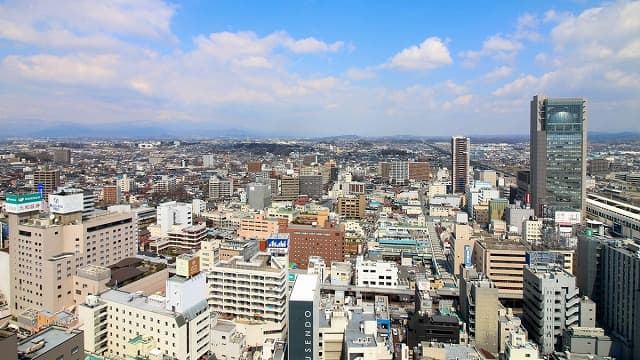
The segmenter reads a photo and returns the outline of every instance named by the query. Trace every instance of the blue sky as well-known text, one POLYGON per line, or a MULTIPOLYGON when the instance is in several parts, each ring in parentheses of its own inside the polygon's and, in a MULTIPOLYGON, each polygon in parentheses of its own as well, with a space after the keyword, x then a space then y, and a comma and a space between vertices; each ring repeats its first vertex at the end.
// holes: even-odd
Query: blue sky
POLYGON ((40 121, 45 126, 63 121, 91 126, 135 122, 168 129, 195 128, 243 129, 262 133, 306 136, 344 134, 377 135, 527 134, 529 101, 537 92, 553 97, 585 97, 588 101, 590 131, 640 130, 640 2, 540 1, 469 2, 363 1, 198 1, 172 2, 153 0, 82 1, 82 0, 0 1, 0 124, 28 119, 40 121))

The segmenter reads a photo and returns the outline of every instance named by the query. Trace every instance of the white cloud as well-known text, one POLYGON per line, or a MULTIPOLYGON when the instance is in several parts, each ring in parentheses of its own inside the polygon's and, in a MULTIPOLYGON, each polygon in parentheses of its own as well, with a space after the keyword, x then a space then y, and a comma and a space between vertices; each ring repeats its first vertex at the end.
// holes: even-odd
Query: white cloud
POLYGON ((411 71, 414 70, 423 71, 430 70, 454 63, 448 49, 439 37, 430 37, 425 40, 418 46, 413 46, 404 49, 394 56, 393 56, 385 67, 411 71))
POLYGON ((534 59, 535 59, 536 62, 543 64, 547 62, 547 56, 545 53, 541 52, 536 55, 534 59))
POLYGON ((513 60, 514 56, 524 47, 519 41, 507 38, 500 34, 496 34, 486 39, 483 43, 482 48, 478 51, 469 50, 461 55, 465 58, 465 65, 470 66, 475 66, 481 57, 489 56, 495 59, 502 60, 513 60))
POLYGON ((117 0, 106 2, 82 0, 63 0, 51 1, 43 0, 25 1, 13 0, 0 6, 0 38, 13 41, 50 48, 116 49, 128 45, 120 37, 137 37, 156 40, 176 40, 170 29, 170 21, 175 12, 174 7, 160 0, 117 0))
POLYGON ((512 74, 513 70, 513 68, 509 66, 501 66, 494 69, 490 72, 484 75, 484 78, 488 80, 495 80, 506 77, 512 74))
POLYGON ((526 13, 518 17, 517 24, 517 29, 514 38, 519 39, 525 39, 531 41, 538 41, 542 40, 542 36, 537 32, 537 27, 539 22, 538 17, 530 13, 526 13))
POLYGON ((120 61, 116 55, 80 55, 56 56, 45 54, 41 54, 27 57, 19 56, 8 56, 2 61, 2 66, 6 72, 29 79, 39 81, 50 81, 71 84, 88 84, 101 85, 112 81, 116 76, 116 70, 120 61))
POLYGON ((351 68, 349 69, 348 69, 345 75, 348 79, 355 80, 366 80, 375 78, 377 76, 375 72, 367 69, 355 68, 351 68))
POLYGON ((312 37, 307 38, 295 41, 291 41, 287 46, 292 52, 297 53, 306 53, 329 52, 334 52, 339 50, 344 46, 344 42, 340 41, 329 44, 318 40, 312 37))

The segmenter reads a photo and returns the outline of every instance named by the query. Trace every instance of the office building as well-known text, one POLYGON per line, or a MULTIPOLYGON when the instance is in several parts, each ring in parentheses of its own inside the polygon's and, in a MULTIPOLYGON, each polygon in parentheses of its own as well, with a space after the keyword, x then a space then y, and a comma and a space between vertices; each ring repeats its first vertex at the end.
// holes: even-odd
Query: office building
POLYGON ((54 163, 61 164, 70 164, 71 162, 71 150, 69 149, 54 149, 53 154, 53 159, 54 163))
POLYGON ((258 160, 259 161, 248 161, 247 164, 247 172, 256 174, 261 172, 262 170, 263 162, 258 160))
POLYGON ((271 187, 269 184, 255 183, 251 183, 246 186, 247 198, 247 203, 251 209, 259 210, 263 210, 271 205, 271 187))
POLYGON ((397 185, 403 185, 407 183, 409 179, 409 163, 406 161, 392 161, 390 165, 390 170, 389 174, 390 182, 397 185))
POLYGON ((470 138, 466 137, 454 136, 451 140, 452 173, 451 171, 452 191, 454 193, 462 193, 465 191, 468 181, 470 162, 470 138))
POLYGON ((579 325, 579 309, 580 301, 575 277, 556 264, 540 264, 524 267, 524 310, 523 323, 529 334, 530 338, 540 345, 542 354, 549 354, 560 349, 562 332, 566 329, 579 325))
POLYGON ((356 286, 365 287, 389 288, 393 289, 398 286, 398 268, 395 262, 364 260, 362 256, 357 257, 355 267, 355 282, 356 286))
POLYGON ((473 256, 477 269, 487 275, 488 278, 492 280, 499 291, 499 297, 502 299, 522 299, 523 295, 523 268, 526 263, 526 247, 517 241, 486 239, 476 241, 473 256))
POLYGON ((208 185, 209 192, 209 199, 214 199, 229 198, 233 193, 233 179, 225 179, 221 178, 214 174, 209 180, 209 187, 208 185))
POLYGON ((612 337, 615 342, 621 345, 622 352, 616 355, 621 358, 640 359, 640 311, 640 255, 640 245, 637 241, 619 239, 595 235, 588 229, 585 234, 578 234, 577 263, 577 269, 578 285, 583 295, 587 296, 597 303, 598 320, 604 329, 612 333, 612 337))
POLYGON ((587 132, 587 123, 586 100, 577 98, 548 98, 542 95, 535 95, 531 103, 530 142, 530 154, 532 205, 539 217, 543 214, 543 207, 553 207, 570 208, 580 211, 584 216, 586 193, 585 189, 586 167, 587 132))
POLYGON ((365 216, 366 200, 364 195, 348 195, 338 197, 337 202, 337 211, 340 216, 346 219, 363 219, 365 216))
POLYGON ((21 204, 22 208, 15 208, 9 213, 10 234, 12 241, 12 251, 10 251, 12 300, 12 313, 17 314, 31 308, 43 309, 53 312, 74 305, 74 287, 73 278, 78 268, 93 264, 101 266, 108 266, 128 257, 134 256, 136 252, 135 214, 126 208, 110 208, 105 214, 82 220, 82 201, 73 195, 57 195, 57 204, 50 216, 40 217, 36 209, 24 209, 25 203, 21 204))
POLYGON ((273 234, 278 233, 278 220, 275 218, 271 218, 264 214, 257 214, 251 217, 245 217, 240 220, 240 225, 237 232, 239 236, 248 239, 253 239, 264 240, 273 234))
POLYGON ((278 195, 273 200, 280 201, 292 201, 296 199, 300 194, 300 179, 297 177, 283 176, 280 180, 280 190, 278 195))
POLYGON ((206 155, 202 155, 202 160, 204 169, 205 168, 214 168, 216 164, 215 157, 215 155, 209 154, 204 154, 206 155))
POLYGON ((174 201, 159 204, 156 210, 156 222, 162 234, 166 234, 175 225, 193 225, 193 208, 191 203, 181 203, 174 201))
POLYGON ((459 298, 461 315, 468 325, 469 336, 475 339, 476 346, 492 353, 498 353, 499 348, 498 327, 498 309, 499 305, 498 296, 498 290, 493 282, 487 278, 483 274, 479 274, 472 268, 466 269, 460 280, 460 293, 459 298))
POLYGON ((60 174, 59 170, 46 170, 38 170, 34 172, 34 186, 33 190, 41 193, 45 202, 48 203, 48 196, 52 193, 57 190, 60 185, 60 174))
POLYGON ((279 233, 288 233, 290 236, 289 249, 290 262, 296 263, 297 268, 306 269, 309 257, 312 256, 320 256, 328 263, 344 261, 344 225, 328 221, 323 226, 317 225, 307 225, 289 224, 286 219, 279 219, 279 233))
POLYGON ((429 163, 425 161, 410 161, 408 164, 409 170, 408 168, 409 174, 409 179, 413 180, 422 181, 428 181, 430 178, 430 170, 429 163))
POLYGON ((289 330, 288 340, 289 354, 289 359, 312 360, 317 358, 319 351, 319 332, 320 314, 319 310, 320 294, 318 275, 313 274, 302 274, 297 276, 291 294, 288 304, 289 330))
POLYGON ((236 325, 245 330, 247 346, 257 346, 262 344, 265 338, 279 339, 286 329, 287 317, 287 264, 266 253, 259 253, 246 260, 243 256, 236 256, 228 260, 222 260, 217 264, 210 266, 207 275, 207 297, 210 311, 218 313, 227 318, 235 319, 236 325))
POLYGON ((319 199, 323 194, 323 182, 322 175, 303 175, 299 176, 299 191, 300 195, 306 195, 312 198, 319 199))

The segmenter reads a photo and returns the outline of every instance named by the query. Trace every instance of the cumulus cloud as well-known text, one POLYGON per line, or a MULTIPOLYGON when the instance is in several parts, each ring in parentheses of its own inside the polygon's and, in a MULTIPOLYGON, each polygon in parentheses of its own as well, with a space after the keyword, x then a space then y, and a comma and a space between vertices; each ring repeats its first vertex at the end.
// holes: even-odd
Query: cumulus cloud
POLYGON ((499 79, 510 76, 513 72, 513 68, 509 66, 502 66, 495 68, 491 71, 488 73, 484 75, 484 78, 491 81, 499 79))
POLYGON ((475 66, 482 57, 489 56, 495 59, 502 60, 512 60, 515 56, 523 47, 522 43, 516 40, 510 39, 500 34, 496 34, 488 38, 484 41, 481 49, 477 51, 470 50, 461 54, 464 59, 465 57, 465 64, 469 66, 475 66))
POLYGON ((439 37, 431 37, 424 40, 421 44, 412 46, 404 49, 390 59, 386 66, 387 67, 401 70, 414 71, 426 71, 454 63, 447 47, 439 37))
POLYGON ((377 76, 375 72, 371 70, 359 68, 351 68, 349 69, 348 69, 345 75, 348 79, 355 80, 366 80, 375 78, 377 76))

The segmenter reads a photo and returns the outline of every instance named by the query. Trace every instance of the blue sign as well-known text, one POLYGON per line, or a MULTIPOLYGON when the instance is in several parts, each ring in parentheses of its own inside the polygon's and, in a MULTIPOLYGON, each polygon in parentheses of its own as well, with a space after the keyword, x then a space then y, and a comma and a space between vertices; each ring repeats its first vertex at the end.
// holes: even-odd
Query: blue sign
POLYGON ((288 247, 288 239, 267 239, 266 244, 267 248, 272 249, 287 249, 288 247))
POLYGON ((471 246, 467 245, 465 245, 464 248, 464 261, 465 267, 470 267, 471 265, 471 246))
POLYGON ((44 194, 44 183, 40 182, 39 184, 38 182, 37 188, 38 192, 42 195, 44 194))

